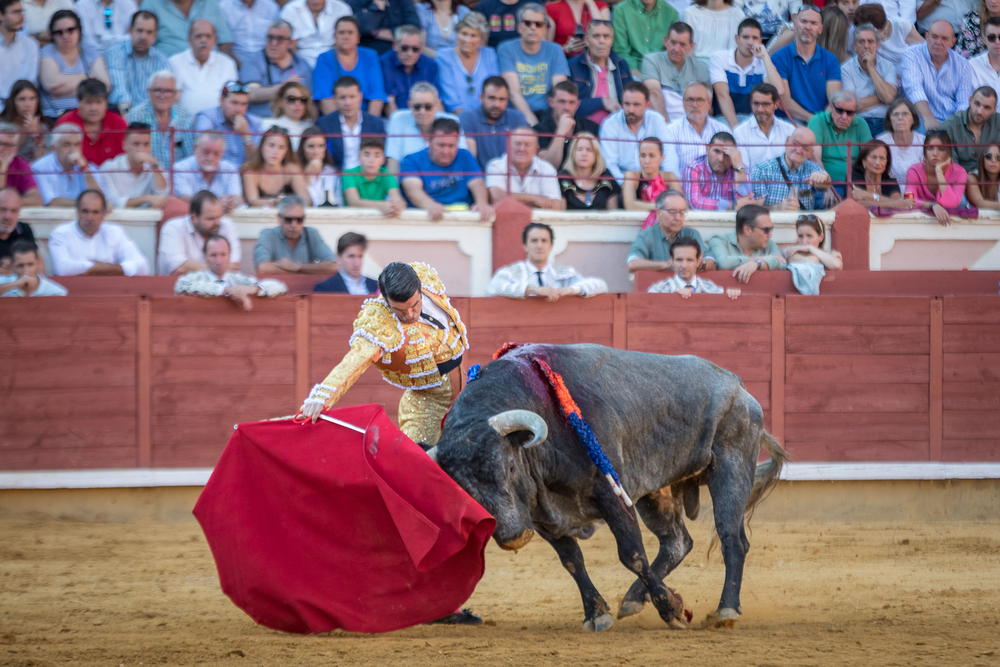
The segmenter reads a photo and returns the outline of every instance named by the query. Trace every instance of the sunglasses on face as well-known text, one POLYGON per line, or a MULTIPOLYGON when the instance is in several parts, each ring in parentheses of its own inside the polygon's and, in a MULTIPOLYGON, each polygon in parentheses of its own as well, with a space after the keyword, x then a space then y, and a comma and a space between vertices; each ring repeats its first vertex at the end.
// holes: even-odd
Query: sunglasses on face
POLYGON ((530 28, 542 28, 546 25, 544 21, 538 21, 522 20, 522 24, 530 28))
POLYGON ((249 94, 250 90, 249 85, 236 81, 229 81, 224 86, 222 90, 223 94, 236 93, 240 93, 249 94))
POLYGON ((612 21, 608 20, 592 19, 590 23, 591 24, 599 26, 603 26, 612 27, 612 21))
POLYGON ((298 103, 305 104, 309 101, 309 97, 300 97, 289 95, 284 98, 286 103, 291 104, 298 103))
POLYGON ((774 226, 769 226, 771 227, 754 227, 754 229, 758 230, 763 232, 764 234, 769 235, 773 232, 774 226))
POLYGON ((289 40, 289 38, 282 35, 267 35, 266 38, 268 42, 281 43, 289 40))
POLYGON ((988 160, 1000 160, 1000 153, 984 153, 984 158, 988 160))
POLYGON ((64 35, 71 35, 78 31, 78 27, 71 27, 66 29, 54 30, 52 32, 53 37, 60 37, 64 35))
POLYGON ((420 53, 422 49, 422 46, 401 45, 399 50, 403 53, 410 53, 408 52, 416 53, 420 53))
POLYGON ((805 11, 812 11, 821 14, 821 9, 815 5, 809 4, 804 4, 794 13, 795 17, 805 11))
POLYGON ((992 43, 996 42, 999 37, 1000 39, 1000 35, 996 34, 988 34, 990 35, 985 35, 985 39, 990 43, 992 43))
POLYGON ((300 224, 304 223, 304 216, 282 216, 284 222, 290 224, 294 223, 296 224, 300 224))
POLYGON ((412 111, 430 111, 433 109, 433 105, 429 104, 424 104, 416 103, 412 105, 412 111))
POLYGON ((833 108, 834 111, 839 114, 848 116, 850 117, 856 115, 857 110, 847 110, 835 105, 833 108))

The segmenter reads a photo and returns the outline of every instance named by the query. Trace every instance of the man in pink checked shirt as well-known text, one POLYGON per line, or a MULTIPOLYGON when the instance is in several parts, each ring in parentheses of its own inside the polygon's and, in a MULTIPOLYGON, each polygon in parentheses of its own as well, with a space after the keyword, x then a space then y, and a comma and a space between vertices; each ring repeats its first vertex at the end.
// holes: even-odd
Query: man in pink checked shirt
POLYGON ((747 172, 733 136, 727 132, 717 132, 711 139, 706 148, 706 154, 695 159, 684 168, 682 179, 683 189, 691 208, 698 210, 734 210, 748 203, 760 203, 752 201, 752 190, 747 178, 747 172))

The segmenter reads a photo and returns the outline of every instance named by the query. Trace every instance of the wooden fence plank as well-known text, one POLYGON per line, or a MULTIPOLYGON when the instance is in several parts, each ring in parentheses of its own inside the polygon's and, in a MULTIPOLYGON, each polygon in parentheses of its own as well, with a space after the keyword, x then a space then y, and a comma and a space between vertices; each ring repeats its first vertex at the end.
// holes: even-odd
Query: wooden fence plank
POLYGON ((786 327, 786 352, 793 354, 804 354, 820 352, 831 354, 929 354, 929 328, 924 326, 804 325, 791 325, 786 327))
POLYGON ((831 414, 786 414, 786 438, 788 442, 814 442, 819 440, 818 434, 822 434, 823 439, 831 442, 842 441, 928 441, 927 413, 833 413, 831 414))
POLYGON ((296 402, 300 404, 306 399, 310 391, 309 375, 310 363, 310 332, 309 328, 310 308, 310 298, 302 297, 296 302, 295 321, 295 394, 296 402))
MULTIPOLYGON (((105 417, 122 415, 123 406, 136 405, 136 392, 134 386, 127 387, 111 387, 79 389, 58 388, 26 389, 11 392, 0 399, 0 421, 42 421, 54 419, 71 419, 81 417, 105 417)), ((0 470, 4 466, 0 462, 0 470)))
POLYGON ((771 411, 771 382, 765 382, 753 381, 744 383, 746 391, 758 401, 764 411, 771 411))
POLYGON ((1000 353, 1000 327, 996 324, 950 324, 943 327, 943 350, 947 353, 1000 353))
POLYGON ((946 297, 944 307, 944 325, 961 324, 1000 324, 1000 309, 997 308, 996 295, 981 297, 946 297))
POLYGON ((237 308, 226 299, 202 299, 194 297, 153 298, 153 327, 214 327, 275 326, 294 326, 294 311, 296 298, 259 299, 254 302, 254 309, 249 313, 237 308))
POLYGON ((970 440, 954 440, 944 439, 942 445, 942 460, 952 462, 1000 462, 1000 449, 997 445, 997 440, 995 436, 988 439, 970 440))
POLYGON ((184 385, 171 384, 158 386, 152 390, 153 404, 153 414, 158 417, 165 416, 206 415, 225 415, 239 411, 248 414, 269 414, 275 410, 288 408, 285 404, 289 389, 288 385, 270 385, 266 384, 236 385, 225 391, 193 392, 184 385), (280 408, 275 406, 276 402, 282 402, 280 408))
POLYGON ((38 470, 104 469, 111 468, 131 468, 135 466, 136 449, 134 442, 126 446, 104 447, 85 447, 58 449, 14 449, 2 451, 2 467, 4 471, 38 470))
POLYGON ((153 442, 154 460, 158 449, 164 446, 187 446, 202 445, 207 448, 224 447, 232 433, 235 424, 255 421, 294 414, 295 410, 293 388, 289 385, 283 395, 274 395, 270 409, 263 413, 258 410, 241 408, 222 415, 194 415, 154 416, 153 425, 153 442))
POLYGON ((943 439, 950 440, 965 440, 992 439, 997 444, 997 435, 1000 431, 1000 413, 988 411, 957 411, 945 410, 943 414, 943 439))
POLYGON ((795 462, 880 461, 928 461, 929 446, 927 441, 828 441, 798 441, 786 447, 795 462))
POLYGON ((785 383, 786 366, 785 298, 777 297, 772 300, 771 325, 770 331, 771 339, 771 402, 772 410, 769 430, 777 440, 783 441, 785 437, 786 395, 787 391, 785 383))
POLYGON ((155 386, 170 384, 182 384, 190 386, 216 386, 229 387, 245 383, 274 384, 294 385, 294 355, 290 350, 286 353, 262 356, 219 357, 215 356, 165 357, 154 358, 152 363, 154 382, 155 386))
POLYGON ((785 384, 785 408, 787 413, 791 413, 898 412, 927 412, 929 408, 927 385, 919 384, 906 384, 842 383, 820 386, 814 383, 802 384, 785 384))
POLYGON ((633 323, 628 326, 628 335, 635 349, 657 350, 663 354, 689 354, 700 355, 718 351, 754 354, 770 354, 772 350, 772 335, 769 327, 710 323, 633 323))
POLYGON ((77 326, 37 326, 35 322, 28 323, 9 320, 5 311, 4 321, 0 323, 0 359, 10 359, 21 358, 28 354, 50 354, 64 352, 70 352, 75 355, 83 355, 93 353, 113 353, 132 354, 135 350, 135 340, 136 330, 135 323, 100 325, 89 323, 82 323, 77 326))
POLYGON ((608 346, 612 346, 612 325, 608 323, 585 327, 568 325, 526 326, 513 326, 501 328, 487 327, 477 327, 470 329, 469 336, 472 347, 466 354, 467 366, 473 363, 487 363, 497 349, 507 342, 526 343, 561 344, 592 343, 608 346))
POLYGON ((61 449, 78 447, 99 449, 103 447, 130 447, 132 452, 131 466, 135 466, 136 422, 133 409, 128 409, 125 414, 92 418, 82 417, 71 419, 55 419, 42 422, 5 421, 0 423, 0 451, 23 449, 61 449))
POLYGON ((562 299, 552 304, 541 299, 479 298, 470 300, 468 315, 462 314, 467 326, 474 328, 509 327, 513 324, 529 327, 557 322, 561 325, 570 326, 611 325, 613 321, 613 311, 616 295, 602 295, 586 299, 562 299))
POLYGON ((295 340, 295 328, 291 326, 247 326, 241 327, 225 326, 178 326, 176 327, 154 327, 152 334, 152 354, 157 357, 174 356, 220 356, 265 355, 270 354, 277 350, 288 351, 295 340))
MULTIPOLYGON (((312 327, 321 326, 343 326, 350 329, 358 315, 363 303, 370 296, 315 294, 310 296, 310 323, 312 327)), ((464 317, 465 313, 459 313, 464 317)))
POLYGON ((627 299, 622 295, 618 295, 614 302, 612 337, 612 347, 623 350, 627 349, 627 299))
POLYGON ((926 355, 839 355, 817 354, 789 354, 786 358, 786 381, 790 383, 822 383, 826 384, 867 382, 872 383, 928 383, 929 361, 926 355))
POLYGON ((135 387, 135 352, 126 355, 121 353, 81 355, 68 351, 59 353, 40 355, 26 355, 15 363, 5 364, 6 368, 0 375, 0 392, 5 393, 20 389, 73 388, 135 387))
POLYGON ((892 325, 928 325, 928 298, 912 297, 861 298, 853 297, 825 297, 821 299, 805 296, 787 297, 786 325, 804 325, 811 324, 856 326, 861 325, 877 326, 892 325))
POLYGON ((771 319, 771 297, 763 296, 745 296, 734 302, 723 295, 698 295, 699 298, 685 300, 674 294, 641 294, 629 293, 627 297, 629 323, 662 323, 666 322, 701 323, 705 322, 770 325, 771 319))
POLYGON ((933 298, 930 303, 930 330, 929 381, 929 450, 930 460, 935 461, 941 460, 942 450, 942 395, 943 373, 943 306, 941 298, 933 298))
POLYGON ((1000 382, 943 382, 943 410, 966 410, 970 411, 987 410, 1000 410, 1000 382))
POLYGON ((943 380, 951 382, 1000 382, 1000 353, 962 353, 954 354, 944 353, 943 358, 943 380))
POLYGON ((59 298, 57 308, 56 303, 49 299, 8 299, 3 303, 5 321, 28 323, 34 326, 72 327, 83 323, 113 325, 134 325, 136 320, 135 297, 76 297, 71 296, 59 298))
POLYGON ((151 386, 152 382, 151 371, 151 301, 146 298, 137 299, 136 350, 136 400, 135 404, 137 437, 136 442, 136 466, 143 467, 151 466, 151 413, 152 407, 151 386))

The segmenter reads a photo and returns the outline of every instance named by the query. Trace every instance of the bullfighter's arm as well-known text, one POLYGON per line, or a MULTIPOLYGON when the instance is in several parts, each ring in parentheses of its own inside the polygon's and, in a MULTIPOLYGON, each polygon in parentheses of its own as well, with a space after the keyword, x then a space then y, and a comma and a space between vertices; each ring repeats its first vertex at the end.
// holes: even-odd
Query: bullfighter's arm
POLYGON ((316 418, 320 412, 334 405, 361 376, 383 353, 381 348, 359 335, 354 340, 349 351, 342 360, 321 383, 316 385, 302 406, 301 411, 304 416, 316 418))

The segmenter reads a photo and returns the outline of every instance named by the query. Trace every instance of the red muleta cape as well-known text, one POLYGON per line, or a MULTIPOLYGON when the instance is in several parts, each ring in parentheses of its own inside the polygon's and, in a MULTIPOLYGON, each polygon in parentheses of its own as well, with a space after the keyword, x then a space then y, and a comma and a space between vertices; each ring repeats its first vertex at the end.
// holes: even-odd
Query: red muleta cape
POLYGON ((223 592, 260 625, 290 633, 318 633, 336 629, 369 633, 390 631, 441 618, 469 599, 484 570, 484 548, 495 527, 495 520, 392 423, 379 405, 366 405, 330 410, 326 414, 365 429, 365 435, 323 420, 300 425, 286 419, 238 425, 194 509, 215 559, 223 592))

